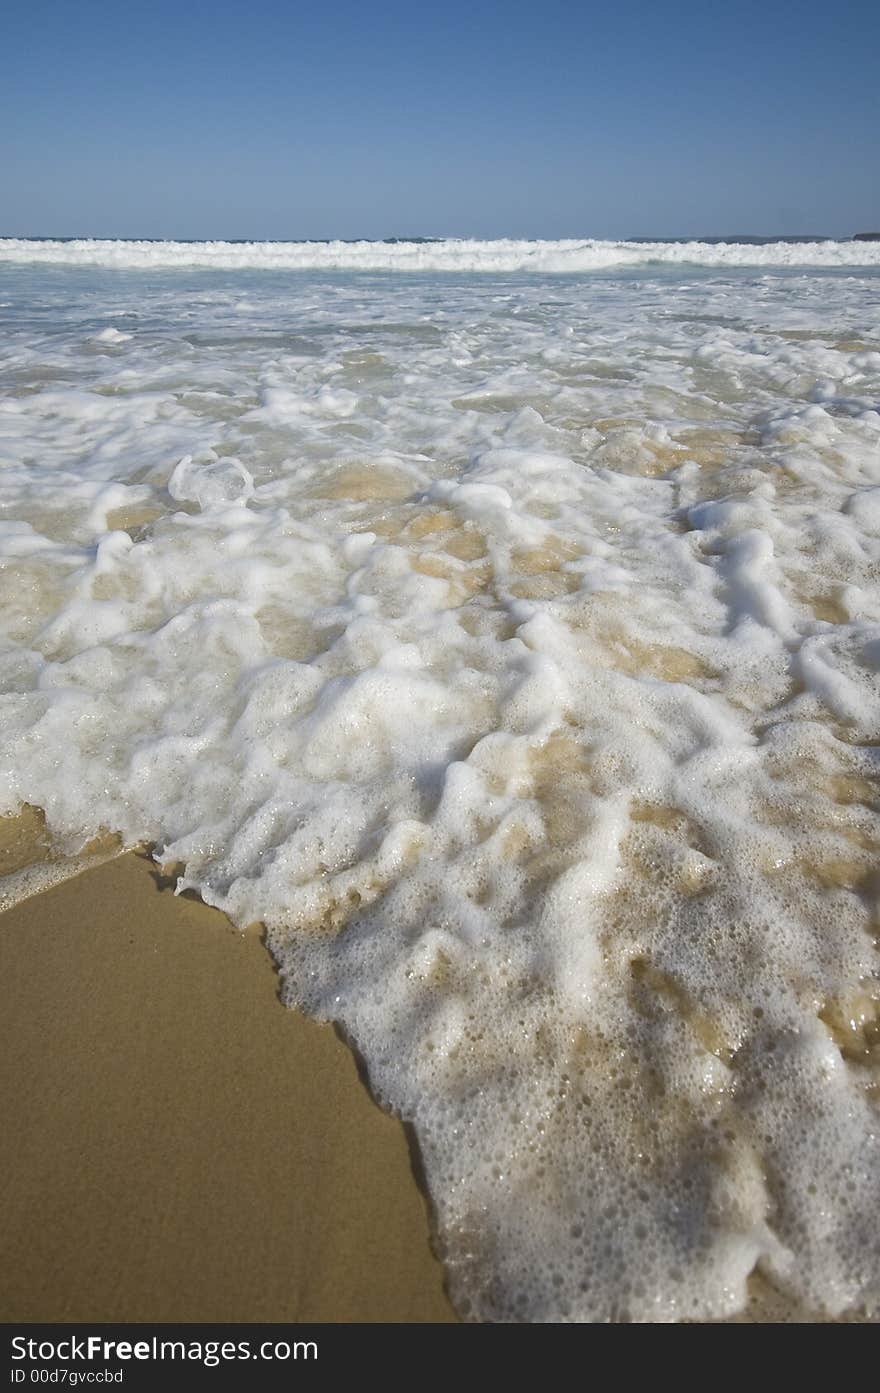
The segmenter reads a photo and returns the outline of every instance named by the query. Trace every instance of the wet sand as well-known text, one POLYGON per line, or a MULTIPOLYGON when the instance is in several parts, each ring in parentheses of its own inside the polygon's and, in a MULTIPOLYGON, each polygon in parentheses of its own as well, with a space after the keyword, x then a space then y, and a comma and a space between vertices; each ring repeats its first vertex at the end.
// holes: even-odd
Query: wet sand
MULTIPOLYGON (((0 1318, 10 1321, 454 1321, 440 1267, 430 1251, 426 1203, 415 1181, 404 1128, 376 1107, 359 1077, 355 1060, 333 1031, 281 1006, 271 960, 255 930, 241 934, 220 913, 189 897, 177 897, 147 857, 130 853, 105 861, 6 910, 0 917, 0 1106, 4 1120, 0 1149, 0 1318)), ((0 869, 11 870, 41 855, 39 818, 6 820, 0 835, 0 869)))

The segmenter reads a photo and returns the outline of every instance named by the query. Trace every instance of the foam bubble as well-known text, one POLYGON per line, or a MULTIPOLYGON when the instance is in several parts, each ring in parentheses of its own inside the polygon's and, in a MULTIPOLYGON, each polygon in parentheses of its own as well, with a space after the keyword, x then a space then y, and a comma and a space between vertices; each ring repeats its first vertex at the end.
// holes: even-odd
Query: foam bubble
POLYGON ((231 503, 244 503, 253 493, 253 479, 250 473, 240 461, 228 457, 200 462, 194 461, 191 456, 184 456, 175 467, 168 481, 168 492, 174 500, 194 502, 203 510, 231 503))

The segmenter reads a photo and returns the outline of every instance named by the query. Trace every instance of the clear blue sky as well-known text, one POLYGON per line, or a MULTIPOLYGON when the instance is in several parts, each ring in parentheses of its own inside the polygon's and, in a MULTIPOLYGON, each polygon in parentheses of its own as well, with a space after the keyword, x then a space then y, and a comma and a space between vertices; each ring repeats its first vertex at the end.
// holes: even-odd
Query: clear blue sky
POLYGON ((880 225, 880 4, 875 0, 702 0, 683 3, 575 0, 447 0, 440 4, 336 0, 332 3, 131 0, 37 0, 7 7, 2 25, 0 83, 0 234, 185 237, 377 237, 389 235, 638 236, 738 232, 847 234, 880 225))

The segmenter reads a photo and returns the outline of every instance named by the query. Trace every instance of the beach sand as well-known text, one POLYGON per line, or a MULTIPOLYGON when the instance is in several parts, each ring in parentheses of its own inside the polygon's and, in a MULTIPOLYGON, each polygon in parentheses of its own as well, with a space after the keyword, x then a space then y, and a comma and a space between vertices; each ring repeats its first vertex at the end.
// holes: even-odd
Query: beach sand
MULTIPOLYGON (((274 967, 257 931, 239 933, 223 915, 188 896, 178 897, 148 857, 129 852, 99 863, 3 912, 0 939, 2 997, 0 1200, 0 1318, 12 1321, 454 1321, 443 1287, 443 1270, 430 1251, 428 1216, 402 1126, 372 1103, 351 1053, 332 1030, 282 1006, 274 967)), ((40 816, 27 811, 0 828, 0 869, 7 872, 44 856, 40 816)))

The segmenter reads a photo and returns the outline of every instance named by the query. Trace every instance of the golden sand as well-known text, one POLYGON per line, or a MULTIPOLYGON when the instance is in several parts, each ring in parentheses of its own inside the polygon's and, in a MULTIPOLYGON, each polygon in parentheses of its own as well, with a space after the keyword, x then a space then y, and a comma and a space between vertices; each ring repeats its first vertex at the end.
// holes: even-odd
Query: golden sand
MULTIPOLYGON (((281 1006, 274 968, 257 932, 237 932, 223 915, 188 896, 177 897, 148 857, 130 853, 106 860, 4 912, 0 937, 3 1036, 0 1060, 2 1106, 0 1248, 0 1318, 10 1321, 449 1321, 455 1318, 444 1292, 442 1270, 430 1251, 428 1216, 402 1126, 372 1103, 352 1055, 333 1031, 281 1006)), ((28 811, 1 826, 0 864, 5 875, 45 854, 41 818, 28 811)))

